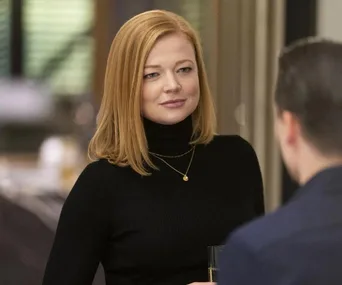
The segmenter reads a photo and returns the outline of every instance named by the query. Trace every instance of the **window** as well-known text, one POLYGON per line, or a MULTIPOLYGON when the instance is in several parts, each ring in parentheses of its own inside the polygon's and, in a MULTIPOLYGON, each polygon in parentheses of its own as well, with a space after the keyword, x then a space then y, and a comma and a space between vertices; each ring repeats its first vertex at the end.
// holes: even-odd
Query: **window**
POLYGON ((45 81, 50 85, 54 93, 64 95, 76 95, 89 93, 91 88, 93 64, 93 50, 94 46, 93 42, 92 31, 94 15, 94 1, 90 0, 61 0, 57 1, 23 0, 23 6, 24 63, 23 66, 25 76, 29 78, 45 81))
POLYGON ((8 0, 4 0, 0 1, 0 77, 5 77, 9 76, 10 72, 10 1, 8 0))

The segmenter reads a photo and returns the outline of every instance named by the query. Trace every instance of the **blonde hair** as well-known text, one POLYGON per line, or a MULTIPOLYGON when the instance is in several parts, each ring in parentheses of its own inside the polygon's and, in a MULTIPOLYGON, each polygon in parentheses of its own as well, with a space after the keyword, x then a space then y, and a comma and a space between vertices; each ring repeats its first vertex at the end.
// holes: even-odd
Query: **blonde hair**
POLYGON ((145 63, 150 52, 158 39, 167 34, 180 32, 186 35, 194 47, 197 63, 200 88, 200 98, 198 106, 192 115, 193 127, 193 137, 192 144, 208 144, 214 137, 216 126, 216 119, 213 102, 205 69, 199 37, 187 21, 181 17, 171 12, 160 10, 152 10, 137 15, 125 23, 116 34, 111 46, 107 63, 103 96, 97 119, 97 129, 89 144, 88 155, 91 160, 106 158, 110 163, 120 166, 130 166, 133 170, 142 175, 149 175, 145 163, 153 169, 157 169, 150 159, 148 151, 148 146, 141 114, 141 99, 143 80, 143 72, 145 63))

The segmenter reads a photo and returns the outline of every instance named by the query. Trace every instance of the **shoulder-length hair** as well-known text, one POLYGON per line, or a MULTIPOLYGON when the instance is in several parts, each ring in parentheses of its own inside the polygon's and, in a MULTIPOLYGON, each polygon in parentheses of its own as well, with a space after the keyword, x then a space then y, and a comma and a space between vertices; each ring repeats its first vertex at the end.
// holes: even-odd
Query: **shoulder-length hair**
POLYGON ((108 57, 104 85, 104 92, 97 119, 97 129, 89 144, 88 155, 91 160, 106 158, 110 163, 120 166, 130 166, 133 170, 142 175, 149 175, 145 164, 156 169, 149 156, 147 142, 141 112, 141 98, 142 94, 144 65, 151 50, 158 39, 165 35, 172 33, 183 33, 193 45, 197 63, 200 88, 200 97, 198 106, 192 115, 193 127, 193 135, 192 144, 206 144, 210 142, 215 134, 216 124, 216 119, 213 101, 210 90, 204 64, 200 39, 194 30, 186 20, 180 16, 168 11, 158 10, 152 10, 137 15, 125 23, 120 29, 113 40, 108 57))

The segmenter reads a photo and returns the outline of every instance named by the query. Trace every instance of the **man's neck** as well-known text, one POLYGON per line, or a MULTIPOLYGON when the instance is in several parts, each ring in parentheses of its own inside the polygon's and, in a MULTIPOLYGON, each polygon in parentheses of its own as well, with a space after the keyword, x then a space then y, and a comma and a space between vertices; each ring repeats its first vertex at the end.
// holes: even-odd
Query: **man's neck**
POLYGON ((299 182, 302 186, 303 185, 314 176, 325 169, 336 166, 341 165, 342 165, 342 157, 341 155, 337 156, 324 156, 321 154, 315 153, 305 159, 302 159, 302 162, 300 168, 301 168, 299 176, 299 182))

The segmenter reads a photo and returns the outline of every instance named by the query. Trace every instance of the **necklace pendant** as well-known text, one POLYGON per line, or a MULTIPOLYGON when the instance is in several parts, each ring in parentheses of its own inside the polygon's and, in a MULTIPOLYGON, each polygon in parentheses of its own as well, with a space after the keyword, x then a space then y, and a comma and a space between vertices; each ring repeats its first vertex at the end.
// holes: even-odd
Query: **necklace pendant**
POLYGON ((188 176, 186 174, 185 176, 184 174, 183 179, 185 182, 189 180, 188 176))

